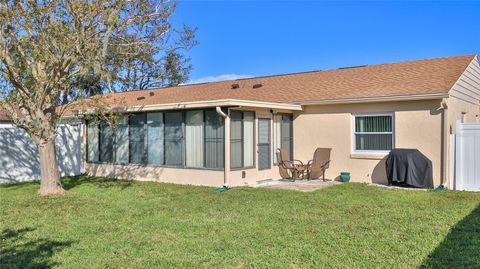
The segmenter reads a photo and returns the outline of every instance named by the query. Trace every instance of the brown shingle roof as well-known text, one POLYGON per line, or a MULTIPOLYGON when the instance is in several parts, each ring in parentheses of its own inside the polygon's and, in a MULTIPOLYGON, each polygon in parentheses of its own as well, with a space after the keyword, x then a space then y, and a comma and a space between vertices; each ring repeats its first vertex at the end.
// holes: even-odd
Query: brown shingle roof
POLYGON ((106 102, 122 100, 126 106, 137 106, 188 102, 231 99, 285 103, 300 103, 306 101, 315 101, 354 98, 360 98, 438 93, 447 93, 476 55, 469 55, 373 65, 357 67, 271 76, 198 84, 185 85, 174 87, 117 93, 104 95, 106 102), (261 84, 261 88, 253 88, 257 84, 261 84), (231 87, 234 84, 238 84, 238 88, 231 87))
MULTIPOLYGON (((284 103, 296 103, 327 100, 392 96, 400 96, 420 94, 447 93, 476 55, 469 55, 372 65, 357 67, 271 76, 198 84, 185 85, 174 87, 125 92, 103 95, 103 101, 112 104, 121 104, 121 106, 138 106, 231 99, 284 103), (238 84, 238 88, 232 87, 233 84, 238 84), (258 84, 262 85, 258 88, 253 88, 258 84)), ((3 115, 0 110, 0 120, 3 115)))

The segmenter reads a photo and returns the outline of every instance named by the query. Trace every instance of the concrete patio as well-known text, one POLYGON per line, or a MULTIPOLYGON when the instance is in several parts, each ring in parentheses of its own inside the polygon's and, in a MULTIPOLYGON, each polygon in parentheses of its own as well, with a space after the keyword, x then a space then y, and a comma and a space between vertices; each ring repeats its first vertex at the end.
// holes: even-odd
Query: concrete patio
POLYGON ((264 181, 260 181, 250 187, 257 188, 261 188, 280 189, 291 190, 303 192, 310 192, 314 191, 335 185, 342 184, 341 182, 335 181, 311 180, 310 181, 304 180, 298 180, 294 182, 289 180, 266 180, 264 181))

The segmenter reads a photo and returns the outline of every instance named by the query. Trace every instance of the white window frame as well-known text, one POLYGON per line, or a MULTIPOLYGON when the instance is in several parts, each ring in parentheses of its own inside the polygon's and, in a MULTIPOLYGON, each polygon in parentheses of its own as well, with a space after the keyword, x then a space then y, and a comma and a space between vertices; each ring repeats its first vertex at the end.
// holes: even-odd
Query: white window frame
POLYGON ((370 113, 364 113, 352 114, 351 125, 352 153, 359 154, 389 154, 391 150, 356 150, 356 134, 392 134, 392 149, 395 148, 395 136, 396 131, 395 126, 395 116, 393 112, 385 112, 377 113, 374 112, 370 113), (361 132, 355 132, 355 121, 356 117, 372 117, 374 116, 392 116, 392 132, 371 132, 367 133, 361 132))

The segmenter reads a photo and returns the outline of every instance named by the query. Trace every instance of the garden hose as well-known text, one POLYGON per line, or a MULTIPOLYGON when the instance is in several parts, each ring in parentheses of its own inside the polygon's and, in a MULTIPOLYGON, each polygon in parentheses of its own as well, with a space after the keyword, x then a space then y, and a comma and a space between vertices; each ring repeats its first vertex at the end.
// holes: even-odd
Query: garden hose
POLYGON ((221 188, 216 188, 212 191, 218 193, 229 191, 228 190, 230 189, 227 187, 219 187, 221 188))
POLYGON ((445 192, 447 191, 446 187, 445 189, 442 185, 438 187, 433 189, 432 192, 436 193, 445 192))

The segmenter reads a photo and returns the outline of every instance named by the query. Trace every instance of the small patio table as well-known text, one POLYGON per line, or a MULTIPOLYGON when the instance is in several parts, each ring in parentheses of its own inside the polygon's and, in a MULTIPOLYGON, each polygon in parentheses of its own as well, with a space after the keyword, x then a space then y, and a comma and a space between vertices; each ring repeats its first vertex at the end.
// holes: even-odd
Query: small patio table
POLYGON ((294 165, 294 169, 292 169, 292 178, 294 181, 298 179, 305 179, 305 173, 308 169, 309 164, 305 164, 301 163, 303 164, 296 164, 294 165))

